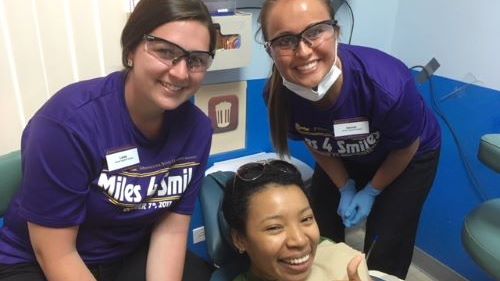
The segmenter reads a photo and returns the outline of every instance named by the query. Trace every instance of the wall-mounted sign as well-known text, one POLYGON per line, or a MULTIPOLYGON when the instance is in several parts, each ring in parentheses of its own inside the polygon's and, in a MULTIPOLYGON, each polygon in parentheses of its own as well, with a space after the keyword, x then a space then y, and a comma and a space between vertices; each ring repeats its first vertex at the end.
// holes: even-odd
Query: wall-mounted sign
POLYGON ((235 82, 218 84, 214 84, 202 86, 195 96, 195 103, 211 120, 214 133, 212 140, 211 155, 219 153, 227 152, 245 148, 246 132, 246 97, 247 85, 245 81, 240 82, 235 82))
POLYGON ((214 133, 220 133, 235 130, 238 125, 238 97, 235 95, 224 95, 210 98, 208 102, 208 115, 212 121, 212 126, 214 130, 214 133))

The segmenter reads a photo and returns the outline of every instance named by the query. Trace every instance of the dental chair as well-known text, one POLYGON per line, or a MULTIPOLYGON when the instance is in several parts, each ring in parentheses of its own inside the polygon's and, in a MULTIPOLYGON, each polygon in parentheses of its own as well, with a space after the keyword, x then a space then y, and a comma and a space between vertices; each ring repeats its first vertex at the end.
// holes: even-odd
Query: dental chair
MULTIPOLYGON (((486 201, 473 210, 465 219, 464 226, 462 233, 462 240, 464 247, 477 264, 497 280, 500 280, 500 198, 486 201)), ((481 162, 498 173, 500 173, 500 134, 489 134, 482 137, 479 148, 478 157, 481 162)))
MULTIPOLYGON (((4 216, 10 202, 15 193, 19 188, 21 184, 21 156, 20 151, 16 151, 0 156, 0 218, 4 216)), ((0 219, 0 228, 3 225, 0 219)))
POLYGON ((232 181, 234 176, 234 172, 228 171, 217 171, 206 176, 203 181, 203 186, 200 192, 200 199, 205 225, 205 233, 208 250, 211 261, 218 269, 212 275, 210 281, 232 281, 239 273, 247 271, 249 266, 249 261, 246 255, 242 255, 237 252, 232 245, 230 237, 230 229, 222 214, 222 206, 223 190, 227 182, 232 181))

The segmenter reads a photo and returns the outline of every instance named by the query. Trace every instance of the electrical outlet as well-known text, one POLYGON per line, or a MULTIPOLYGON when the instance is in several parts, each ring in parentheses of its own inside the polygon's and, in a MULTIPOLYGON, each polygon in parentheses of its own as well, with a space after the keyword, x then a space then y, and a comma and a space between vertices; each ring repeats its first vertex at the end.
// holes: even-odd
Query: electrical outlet
POLYGON ((421 84, 427 81, 440 66, 439 62, 433 57, 424 67, 424 68, 420 73, 417 78, 417 82, 421 84))
POLYGON ((193 232, 193 243, 195 244, 200 242, 205 241, 205 231, 204 226, 203 226, 196 228, 192 230, 193 232))

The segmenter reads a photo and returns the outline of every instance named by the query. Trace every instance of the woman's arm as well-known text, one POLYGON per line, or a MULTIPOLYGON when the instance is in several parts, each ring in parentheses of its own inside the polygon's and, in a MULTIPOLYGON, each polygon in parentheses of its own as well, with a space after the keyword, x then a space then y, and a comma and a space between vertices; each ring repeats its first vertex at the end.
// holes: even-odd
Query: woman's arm
POLYGON ((152 232, 147 260, 146 273, 146 280, 150 281, 159 280, 165 280, 180 281, 182 278, 185 259, 187 242, 190 219, 190 215, 185 215, 169 212, 165 215, 154 228, 152 232))
POLYGON ((51 281, 85 281, 96 280, 79 255, 76 249, 76 239, 78 232, 78 226, 66 228, 49 228, 28 222, 28 229, 31 243, 37 260, 44 273, 46 278, 51 281))
MULTIPOLYGON (((401 149, 392 151, 387 157, 377 171, 372 179, 372 185, 378 189, 382 190, 396 179, 406 168, 417 151, 421 140, 418 137, 413 143, 406 147, 401 149)), ((327 174, 337 187, 341 187, 345 184, 349 177, 349 176, 340 158, 321 154, 314 150, 309 148, 309 149, 315 160, 327 174)))
POLYGON ((406 168, 414 156, 418 149, 420 143, 420 139, 418 137, 413 143, 406 147, 401 149, 392 151, 387 157, 382 164, 378 169, 375 174, 371 181, 372 186, 377 189, 382 190, 396 179, 406 168))
POLYGON ((404 171, 415 154, 419 146, 419 139, 417 138, 412 144, 402 149, 392 151, 377 170, 371 181, 361 190, 356 193, 343 215, 343 221, 346 227, 351 227, 356 225, 369 215, 376 196, 385 188, 390 184, 404 171))
POLYGON ((341 159, 340 158, 322 154, 313 149, 312 149, 307 146, 309 149, 315 160, 325 172, 337 187, 339 188, 343 187, 346 183, 349 177, 347 172, 341 159))

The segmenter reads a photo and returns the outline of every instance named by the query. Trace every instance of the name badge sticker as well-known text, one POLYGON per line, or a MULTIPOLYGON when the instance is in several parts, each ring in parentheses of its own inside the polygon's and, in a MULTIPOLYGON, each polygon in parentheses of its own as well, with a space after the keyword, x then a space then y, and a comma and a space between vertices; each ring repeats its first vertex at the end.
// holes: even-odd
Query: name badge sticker
POLYGON ((365 120, 361 120, 357 119, 359 120, 342 120, 334 123, 333 127, 335 138, 343 137, 356 135, 360 135, 369 134, 369 121, 365 120))
POLYGON ((106 158, 108 169, 109 171, 113 171, 132 166, 139 164, 140 162, 137 148, 132 148, 124 150, 107 154, 106 158))

